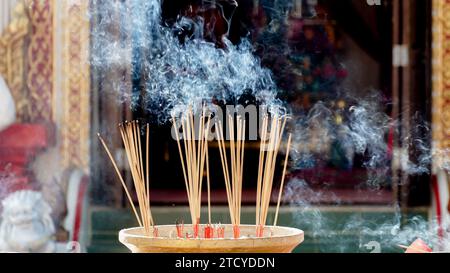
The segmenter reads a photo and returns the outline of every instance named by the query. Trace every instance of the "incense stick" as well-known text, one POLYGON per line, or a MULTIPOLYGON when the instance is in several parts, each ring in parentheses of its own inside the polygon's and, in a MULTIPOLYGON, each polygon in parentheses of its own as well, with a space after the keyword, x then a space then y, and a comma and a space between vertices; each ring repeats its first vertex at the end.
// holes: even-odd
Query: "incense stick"
POLYGON ((125 183, 123 178, 117 165, 111 153, 104 140, 98 132, 98 137, 111 161, 115 170, 124 189, 130 204, 140 227, 142 227, 143 226, 139 216, 133 202, 130 194, 125 183))
POLYGON ((228 162, 226 156, 225 146, 224 142, 223 129, 221 122, 219 121, 216 125, 217 141, 218 139, 219 145, 219 151, 221 159, 222 166, 224 173, 225 183, 226 187, 227 199, 229 205, 229 209, 231 221, 233 221, 234 217, 234 213, 233 208, 231 205, 232 203, 232 199, 230 187, 230 177, 229 173, 228 162))
POLYGON ((287 146, 286 150, 286 154, 283 172, 282 177, 281 185, 280 186, 278 200, 275 215, 274 222, 273 226, 277 226, 277 222, 278 218, 281 199, 284 187, 285 175, 286 177, 287 164, 289 157, 291 142, 292 138, 292 134, 290 134, 289 137, 287 146))
POLYGON ((210 184, 210 180, 209 163, 209 153, 207 148, 206 153, 206 163, 207 181, 207 189, 208 207, 208 222, 211 226, 212 223, 211 210, 211 197, 210 184))
MULTIPOLYGON (((149 155, 150 137, 150 126, 147 122, 146 131, 146 184, 147 190, 148 204, 149 202, 148 209, 150 210, 150 192, 149 170, 149 155)), ((151 211, 148 212, 151 216, 151 211)), ((151 219, 152 224, 153 223, 153 219, 151 219)))
POLYGON ((179 118, 182 130, 182 134, 183 142, 181 138, 176 117, 172 114, 172 119, 180 157, 182 166, 191 217, 192 223, 194 226, 194 236, 198 237, 198 225, 200 224, 201 204, 201 197, 204 174, 205 164, 206 162, 206 170, 208 193, 208 220, 211 221, 210 204, 209 162, 208 161, 209 155, 208 150, 209 126, 211 118, 206 116, 206 109, 203 105, 199 122, 200 121, 198 128, 198 140, 197 142, 196 130, 193 112, 191 107, 179 118))
POLYGON ((264 164, 264 159, 265 155, 263 146, 267 135, 267 127, 268 121, 267 116, 264 116, 261 134, 260 150, 259 163, 258 175, 257 186, 257 194, 256 215, 256 225, 259 226, 260 222, 259 224, 260 219, 259 218, 261 203, 262 180, 262 175, 264 164))
MULTIPOLYGON (((147 236, 151 236, 151 227, 154 227, 154 222, 150 206, 149 168, 149 126, 147 123, 146 134, 146 167, 144 173, 144 165, 142 151, 142 146, 139 122, 135 121, 130 122, 126 122, 118 126, 121 134, 132 176, 138 200, 140 213, 145 233, 147 236)), ((155 233, 155 228, 153 228, 155 233)))
POLYGON ((243 168, 245 146, 246 122, 239 115, 235 118, 229 114, 228 118, 228 122, 230 157, 231 173, 229 172, 227 151, 225 143, 222 124, 220 121, 216 123, 216 130, 218 143, 225 183, 230 216, 234 231, 234 237, 236 238, 240 237, 241 210, 242 196, 243 168), (235 121, 236 123, 236 131, 235 128, 235 121))
MULTIPOLYGON (((260 159, 258 172, 257 193, 256 216, 257 236, 262 238, 264 231, 264 227, 266 223, 272 192, 273 181, 276 167, 277 156, 281 143, 284 130, 287 120, 287 116, 280 117, 277 113, 270 120, 267 116, 264 117, 260 148, 260 159), (268 133, 269 137, 268 141, 265 139, 268 133)), ((283 172, 282 184, 284 184, 284 178, 286 170, 286 165, 283 172)), ((278 213, 276 213, 275 222, 277 221, 278 213)), ((285 164, 288 164, 286 158, 285 164)), ((279 206, 277 205, 277 210, 279 206)))

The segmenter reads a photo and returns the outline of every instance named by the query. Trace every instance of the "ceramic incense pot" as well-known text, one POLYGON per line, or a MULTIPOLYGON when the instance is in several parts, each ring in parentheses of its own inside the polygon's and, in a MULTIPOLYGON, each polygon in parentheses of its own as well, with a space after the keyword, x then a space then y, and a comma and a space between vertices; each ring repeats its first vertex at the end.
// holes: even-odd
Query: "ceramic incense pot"
MULTIPOLYGON (((241 237, 237 239, 233 238, 233 225, 222 225, 225 229, 225 233, 223 238, 214 237, 209 239, 201 238, 190 238, 188 234, 192 234, 193 229, 192 225, 184 225, 182 234, 187 234, 179 239, 176 225, 165 225, 163 226, 156 226, 157 232, 157 236, 145 236, 143 228, 132 228, 119 231, 119 241, 134 253, 291 253, 304 239, 304 231, 295 228, 266 226, 262 237, 256 237, 256 226, 248 225, 240 225, 240 232, 241 237)), ((206 226, 202 225, 199 228, 203 230, 206 226)))

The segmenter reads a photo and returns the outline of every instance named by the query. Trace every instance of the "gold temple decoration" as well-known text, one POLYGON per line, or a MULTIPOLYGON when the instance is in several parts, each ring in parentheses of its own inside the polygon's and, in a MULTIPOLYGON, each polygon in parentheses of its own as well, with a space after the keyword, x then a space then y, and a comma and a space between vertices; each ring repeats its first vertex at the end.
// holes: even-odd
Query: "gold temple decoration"
POLYGON ((61 1, 64 3, 62 9, 65 15, 62 51, 63 55, 63 75, 62 82, 64 93, 64 108, 62 131, 63 164, 67 167, 77 167, 89 173, 89 163, 90 111, 91 107, 90 102, 90 68, 89 64, 90 28, 89 18, 87 17, 89 6, 89 1, 61 1))
POLYGON ((10 88, 16 105, 17 113, 17 122, 21 123, 26 122, 55 124, 57 129, 58 143, 63 159, 61 163, 63 168, 78 168, 88 173, 89 167, 90 81, 89 51, 90 41, 90 24, 87 17, 90 1, 50 0, 20 0, 14 8, 12 19, 0 37, 0 73, 10 88))
POLYGON ((13 18, 0 37, 0 73, 4 78, 10 89, 16 105, 17 119, 20 123, 28 120, 30 112, 29 95, 25 80, 27 69, 26 59, 27 41, 30 27, 30 23, 25 3, 23 2, 18 2, 13 11, 13 18))
POLYGON ((30 40, 27 59, 28 59, 27 84, 30 94, 29 98, 30 104, 30 121, 36 123, 47 123, 51 121, 53 111, 51 103, 52 99, 53 89, 52 81, 53 71, 53 2, 50 0, 38 0, 40 1, 31 0, 28 5, 31 28, 30 40))
POLYGON ((61 140, 60 145, 63 161, 62 163, 64 168, 78 168, 82 170, 86 173, 89 173, 89 160, 90 148, 89 144, 90 132, 90 71, 89 60, 90 34, 90 22, 87 16, 89 7, 89 1, 83 1, 53 0, 55 9, 58 10, 58 14, 54 14, 54 39, 55 43, 54 47, 54 66, 62 68, 54 72, 54 89, 60 91, 60 94, 54 94, 53 99, 53 108, 58 114, 54 116, 54 120, 60 129, 60 134, 61 140))
MULTIPOLYGON (((432 87, 433 89, 432 94, 433 108, 432 106, 433 142, 433 147, 435 151, 442 151, 450 149, 450 0, 433 0, 432 31, 433 35, 432 58, 432 87)), ((440 167, 445 156, 444 154, 437 153, 434 162, 434 167, 440 167)))

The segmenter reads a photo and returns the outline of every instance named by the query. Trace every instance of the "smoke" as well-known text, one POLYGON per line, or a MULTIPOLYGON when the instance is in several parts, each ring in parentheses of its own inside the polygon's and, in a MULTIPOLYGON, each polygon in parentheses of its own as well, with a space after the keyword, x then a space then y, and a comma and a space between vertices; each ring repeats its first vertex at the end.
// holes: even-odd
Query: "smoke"
MULTIPOLYGON (((205 32, 205 20, 193 12, 188 16, 180 16, 171 24, 162 21, 162 8, 159 0, 103 1, 93 0, 93 6, 98 7, 89 15, 95 23, 92 32, 93 39, 91 65, 95 69, 103 71, 121 71, 113 82, 109 82, 107 89, 117 95, 120 104, 127 103, 134 109, 141 109, 161 122, 166 122, 174 109, 183 112, 183 107, 229 102, 236 103, 246 95, 251 95, 260 103, 272 108, 280 107, 283 103, 277 98, 278 88, 269 69, 262 67, 249 40, 243 37, 238 44, 233 44, 225 35, 218 37, 219 43, 205 41, 204 37, 213 35, 205 32), (129 74, 131 69, 131 79, 124 76, 129 74)), ((318 102, 306 114, 293 113, 293 133, 292 170, 297 171, 330 167, 347 170, 362 168, 368 173, 357 188, 367 187, 372 190, 371 194, 377 194, 378 189, 388 186, 392 162, 396 157, 401 170, 408 175, 430 174, 431 160, 437 156, 443 158, 441 165, 449 171, 449 151, 434 149, 430 146, 430 127, 419 115, 415 115, 409 131, 400 131, 396 117, 387 116, 385 107, 386 103, 378 93, 373 92, 365 97, 343 97, 344 105, 334 102, 318 102), (402 135, 402 147, 395 151, 391 135, 402 135)), ((326 242, 334 242, 339 236, 339 251, 363 251, 373 241, 377 242, 384 248, 395 248, 396 244, 410 244, 415 238, 420 237, 432 245, 436 243, 435 222, 416 216, 403 221, 399 208, 395 207, 391 213, 375 221, 363 217, 362 213, 353 213, 337 225, 326 212, 313 205, 324 199, 323 193, 309 186, 310 181, 294 179, 285 188, 286 199, 295 207, 294 220, 309 231, 308 235, 313 240, 320 238, 326 242), (360 241, 354 246, 352 239, 345 239, 356 236, 360 241)), ((225 14, 224 7, 218 4, 220 13, 218 20, 223 20, 229 27, 233 12, 225 14)), ((332 194, 325 196, 329 202, 338 205, 342 203, 338 196, 332 194)), ((235 1, 222 1, 229 9, 235 7, 235 1)))
MULTIPOLYGON (((251 95, 260 103, 270 106, 282 104, 277 98, 277 87, 269 70, 261 66, 260 61, 253 53, 252 44, 245 38, 237 45, 232 44, 224 35, 222 39, 223 49, 203 39, 204 20, 199 16, 179 17, 173 26, 163 25, 161 18, 161 0, 136 0, 132 1, 114 1, 114 4, 103 5, 96 13, 90 15, 99 21, 93 31, 93 37, 98 40, 93 47, 92 66, 102 69, 111 69, 125 66, 133 59, 134 79, 142 76, 145 80, 139 87, 144 91, 130 92, 130 83, 121 79, 112 88, 119 94, 120 102, 128 102, 133 108, 142 107, 147 113, 152 114, 163 122, 170 116, 170 111, 176 106, 201 105, 201 103, 226 102, 236 102, 245 94, 251 95), (111 28, 118 16, 126 16, 125 24, 121 24, 120 33, 124 36, 119 39, 111 28)), ((223 19, 228 23, 230 19, 222 12, 223 19)), ((235 5, 233 0, 230 5, 235 5)))
POLYGON ((439 162, 439 167, 448 172, 450 151, 431 146, 431 126, 418 112, 411 117, 409 130, 400 131, 399 121, 388 116, 382 106, 383 102, 377 93, 372 93, 368 96, 352 99, 346 98, 348 105, 338 107, 329 102, 318 102, 307 114, 296 114, 293 128, 295 139, 292 154, 292 171, 293 177, 285 189, 285 201, 293 207, 293 218, 296 226, 306 230, 306 241, 314 242, 319 252, 401 252, 399 245, 409 245, 419 237, 435 249, 442 247, 442 239, 438 237, 439 227, 437 219, 428 218, 428 212, 404 214, 397 205, 375 212, 369 207, 359 210, 354 207, 348 211, 342 205, 338 211, 332 209, 347 202, 326 188, 336 181, 322 181, 319 188, 312 177, 302 178, 296 174, 312 169, 320 180, 327 168, 337 169, 343 172, 347 170, 365 169, 367 177, 351 177, 360 184, 351 185, 352 194, 358 195, 360 201, 382 193, 381 189, 389 189, 391 185, 391 171, 394 164, 405 175, 412 177, 431 174, 432 163, 439 162), (392 138, 394 134, 401 136, 401 147, 395 148, 392 138), (331 209, 316 206, 325 202, 332 205, 331 209))
POLYGON ((299 113, 294 115, 293 136, 292 167, 295 170, 304 170, 316 168, 335 167, 344 170, 350 170, 356 168, 365 168, 368 178, 364 181, 364 185, 376 190, 389 184, 385 177, 389 177, 393 165, 407 175, 417 176, 431 173, 433 160, 439 160, 439 167, 449 172, 449 159, 450 151, 431 146, 431 126, 417 111, 411 118, 409 129, 401 128, 400 121, 387 115, 384 107, 385 103, 379 93, 372 92, 364 97, 343 97, 342 102, 346 102, 345 106, 337 107, 335 102, 318 102, 305 114, 299 113), (402 138, 398 148, 394 141, 394 135, 402 138))
MULTIPOLYGON (((350 252, 359 252, 366 253, 374 251, 385 252, 402 252, 398 245, 409 245, 419 237, 435 249, 439 245, 438 226, 436 221, 427 219, 425 213, 404 217, 398 206, 381 210, 368 207, 356 209, 338 211, 324 207, 318 207, 316 204, 322 201, 324 193, 313 188, 306 182, 300 179, 293 179, 286 185, 284 200, 294 208, 292 216, 296 226, 305 230, 305 242, 315 243, 316 251, 323 252, 333 251, 345 253, 350 252)), ((331 199, 339 205, 340 199, 335 196, 331 199)), ((327 200, 331 197, 327 196, 327 200)))
POLYGON ((298 170, 325 167, 329 165, 343 169, 353 169, 357 157, 361 161, 360 165, 368 171, 368 178, 367 183, 377 188, 389 170, 388 136, 389 130, 395 128, 395 121, 390 118, 381 107, 381 96, 374 92, 366 97, 358 98, 345 98, 349 105, 337 107, 320 101, 305 115, 296 115, 294 129, 295 142, 293 154, 294 168, 298 170))

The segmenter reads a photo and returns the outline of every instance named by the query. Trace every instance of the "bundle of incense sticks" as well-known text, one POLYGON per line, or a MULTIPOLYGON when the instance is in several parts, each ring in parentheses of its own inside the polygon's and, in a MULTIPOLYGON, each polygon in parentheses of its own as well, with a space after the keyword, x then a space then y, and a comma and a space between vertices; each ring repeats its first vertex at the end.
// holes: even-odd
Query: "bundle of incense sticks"
POLYGON ((119 126, 128 161, 130 168, 139 204, 139 213, 137 212, 132 199, 125 182, 112 154, 100 134, 98 136, 103 146, 111 161, 124 189, 137 220, 140 226, 143 227, 146 235, 150 237, 153 226, 153 236, 158 236, 158 231, 154 226, 154 222, 151 211, 150 204, 149 170, 149 125, 146 126, 146 150, 145 173, 144 170, 144 163, 143 159, 140 129, 139 122, 136 121, 122 123, 119 126))
MULTIPOLYGON (((263 118, 261 142, 260 147, 259 163, 257 185, 256 223, 257 228, 256 233, 256 237, 263 237, 272 193, 273 183, 276 166, 277 157, 281 143, 283 134, 288 117, 276 114, 270 119, 267 115, 263 118)), ((286 158, 282 177, 282 181, 279 194, 274 224, 275 227, 277 220, 279 207, 283 189, 286 170, 292 136, 290 134, 287 149, 286 158)))
MULTIPOLYGON (((191 107, 179 118, 182 130, 182 140, 177 125, 177 119, 173 116, 173 123, 181 161, 190 210, 190 213, 193 226, 193 235, 196 239, 199 235, 199 230, 201 206, 201 202, 202 184, 204 175, 205 165, 206 164, 207 179, 208 187, 208 211, 210 212, 209 176, 208 149, 208 142, 211 117, 206 115, 206 108, 203 107, 198 126, 198 136, 196 133, 196 127, 194 121, 194 115, 191 107), (184 144, 182 149, 181 141, 184 144)), ((211 213, 209 212, 209 218, 211 218, 211 213)))
POLYGON ((236 117, 236 121, 237 127, 235 132, 234 116, 229 115, 228 118, 230 142, 230 162, 231 168, 229 168, 227 152, 224 138, 223 129, 221 122, 216 123, 216 130, 219 149, 225 181, 230 216, 233 227, 234 238, 239 238, 240 236, 241 207, 243 174, 243 169, 245 145, 246 127, 246 121, 239 116, 236 117))

